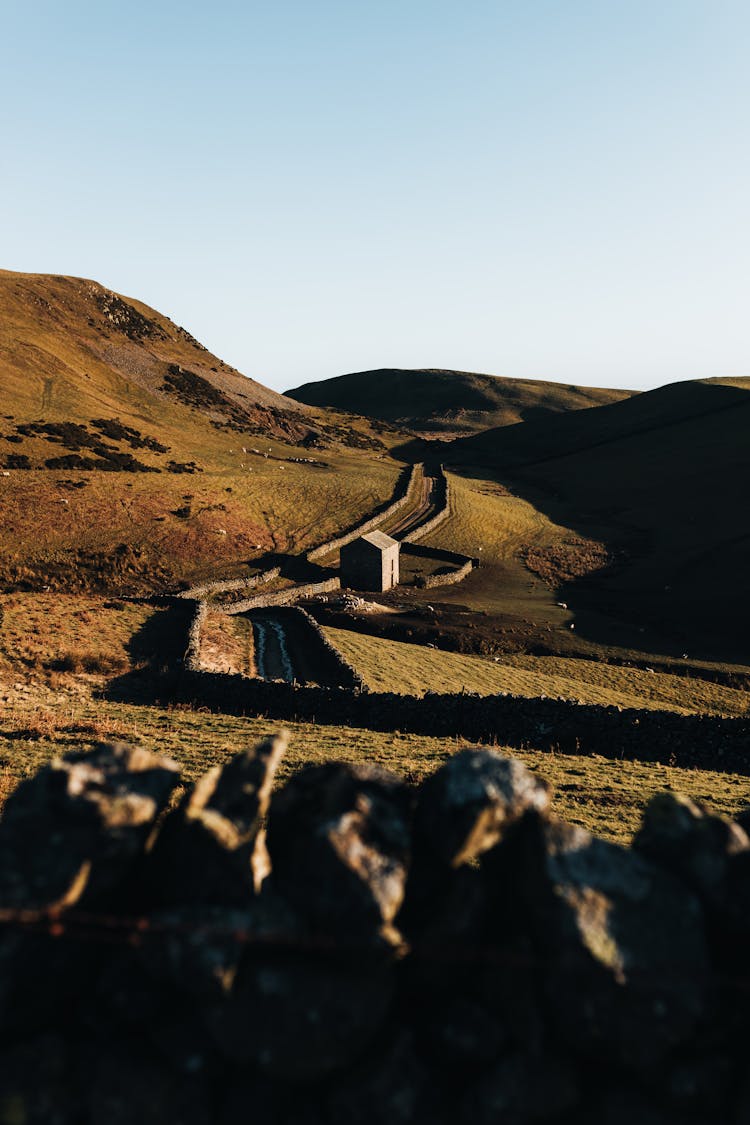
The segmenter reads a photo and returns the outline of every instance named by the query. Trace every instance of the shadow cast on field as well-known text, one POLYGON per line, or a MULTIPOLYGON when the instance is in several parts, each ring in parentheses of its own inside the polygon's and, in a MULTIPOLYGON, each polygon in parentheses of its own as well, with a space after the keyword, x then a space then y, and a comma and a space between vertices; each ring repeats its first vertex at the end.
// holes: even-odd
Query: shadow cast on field
POLYGON ((99 694, 100 698, 110 701, 136 703, 154 703, 173 695, 177 670, 181 665, 185 655, 186 640, 195 605, 194 601, 174 598, 165 608, 150 616, 128 642, 127 649, 132 666, 131 670, 108 681, 99 694))
MULTIPOLYGON (((576 635, 599 645, 620 647, 709 660, 745 662, 750 615, 743 593, 750 556, 750 531, 744 485, 750 475, 750 392, 744 386, 686 381, 607 405, 534 419, 439 444, 445 466, 472 480, 496 479, 552 521, 578 536, 604 544, 613 560, 608 567, 558 585, 556 594, 574 610, 576 635)), ((401 456, 413 456, 418 443, 424 456, 424 443, 408 442, 396 452, 401 456)))

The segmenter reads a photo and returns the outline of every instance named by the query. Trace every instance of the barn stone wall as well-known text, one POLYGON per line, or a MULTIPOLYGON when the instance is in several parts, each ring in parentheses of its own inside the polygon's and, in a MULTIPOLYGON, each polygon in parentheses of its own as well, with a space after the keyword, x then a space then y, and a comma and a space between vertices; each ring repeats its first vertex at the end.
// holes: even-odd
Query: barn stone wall
POLYGON ((225 608, 225 612, 231 615, 242 613, 251 609, 293 605, 299 600, 334 591, 340 589, 340 581, 337 576, 320 582, 298 584, 274 593, 261 594, 254 597, 233 603, 225 608))

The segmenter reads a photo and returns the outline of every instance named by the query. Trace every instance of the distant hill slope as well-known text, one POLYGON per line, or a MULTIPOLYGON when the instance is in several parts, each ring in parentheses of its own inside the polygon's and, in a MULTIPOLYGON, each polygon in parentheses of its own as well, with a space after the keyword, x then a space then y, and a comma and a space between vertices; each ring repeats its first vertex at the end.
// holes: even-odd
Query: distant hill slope
POLYGON ((470 433, 540 417, 615 402, 633 395, 632 391, 586 387, 457 371, 430 369, 380 369, 349 374, 303 385, 286 392, 288 398, 306 404, 348 411, 402 425, 414 430, 438 433, 470 433))
POLYGON ((35 420, 78 422, 103 415, 138 416, 144 407, 181 405, 198 411, 211 422, 293 441, 303 438, 311 428, 305 409, 233 369, 211 353, 181 327, 139 301, 123 297, 93 281, 71 277, 0 272, 0 389, 5 414, 21 422, 35 420))
MULTIPOLYGON (((565 592, 573 607, 639 625, 643 632, 655 630, 691 653, 740 660, 747 659, 750 613, 746 576, 750 573, 750 512, 747 499, 750 482, 750 378, 676 383, 615 404, 509 428, 498 428, 454 442, 444 457, 474 477, 492 473, 557 522, 606 543, 615 557, 612 567, 570 585, 565 592)), ((576 628, 587 628, 585 616, 576 628)))

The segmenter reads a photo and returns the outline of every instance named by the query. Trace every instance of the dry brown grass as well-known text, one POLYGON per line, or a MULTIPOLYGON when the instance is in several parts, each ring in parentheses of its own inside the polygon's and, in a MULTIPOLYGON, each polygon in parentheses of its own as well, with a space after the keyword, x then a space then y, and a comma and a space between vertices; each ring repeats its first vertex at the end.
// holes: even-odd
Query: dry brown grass
POLYGON ((241 616, 231 616, 209 608, 206 614, 201 632, 201 664, 206 670, 227 673, 255 674, 253 631, 251 621, 241 616))
POLYGON ((571 536, 557 543, 546 546, 527 545, 521 548, 521 558, 529 570, 541 577, 546 584, 554 589, 565 583, 599 571, 611 564, 613 556, 604 544, 593 540, 578 536, 571 536))
POLYGON ((67 734, 73 734, 98 741, 131 739, 137 736, 137 729, 134 724, 114 716, 104 716, 83 721, 65 723, 59 726, 58 730, 67 734))
POLYGON ((78 649, 65 651, 62 655, 50 663, 49 667, 54 671, 78 673, 86 673, 94 675, 114 675, 122 673, 129 669, 130 663, 127 658, 108 653, 96 652, 90 652, 78 649))
MULTIPOLYGON (((61 722, 46 737, 24 738, 36 711, 49 709, 50 692, 40 690, 39 697, 32 692, 0 714, 0 762, 4 762, 0 791, 6 797, 18 780, 30 776, 54 756, 116 738, 170 756, 180 763, 185 779, 189 781, 282 725, 261 717, 239 717, 182 707, 137 706, 70 695, 57 702, 61 722)), ((643 807, 653 794, 667 788, 682 791, 729 816, 750 804, 750 778, 730 774, 584 756, 553 754, 529 749, 510 752, 550 782, 555 792, 554 809, 560 815, 614 841, 627 842, 638 825, 643 807)), ((305 723, 288 722, 292 740, 280 771, 280 784, 303 765, 338 760, 375 764, 397 771, 416 784, 468 741, 459 737, 442 739, 305 723)))
POLYGON ((111 676, 123 673, 132 666, 130 646, 133 637, 159 610, 152 606, 110 600, 101 596, 49 593, 19 593, 0 595, 1 624, 0 629, 0 671, 13 669, 43 676, 50 681, 57 674, 111 676))
POLYGON ((16 730, 17 737, 30 740, 51 739, 64 725, 62 718, 58 713, 50 710, 39 710, 29 717, 25 725, 16 730))

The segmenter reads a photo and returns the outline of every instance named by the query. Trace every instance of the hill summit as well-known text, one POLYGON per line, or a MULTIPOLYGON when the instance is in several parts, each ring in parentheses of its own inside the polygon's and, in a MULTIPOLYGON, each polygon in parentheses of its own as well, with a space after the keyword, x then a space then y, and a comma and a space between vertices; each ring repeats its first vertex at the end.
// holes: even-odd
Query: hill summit
POLYGON ((242 374, 211 353, 186 330, 140 301, 124 297, 94 281, 72 277, 0 271, 0 368, 4 413, 23 423, 40 419, 50 422, 82 423, 94 416, 117 414, 132 423, 146 415, 164 416, 174 406, 189 407, 214 424, 296 442, 311 432, 306 409, 242 374))
POLYGON ((633 395, 632 391, 578 386, 528 379, 518 379, 453 370, 385 368, 348 374, 303 385, 285 392, 289 399, 309 405, 347 411, 397 424, 417 431, 448 435, 466 434, 546 416, 619 401, 633 395))

